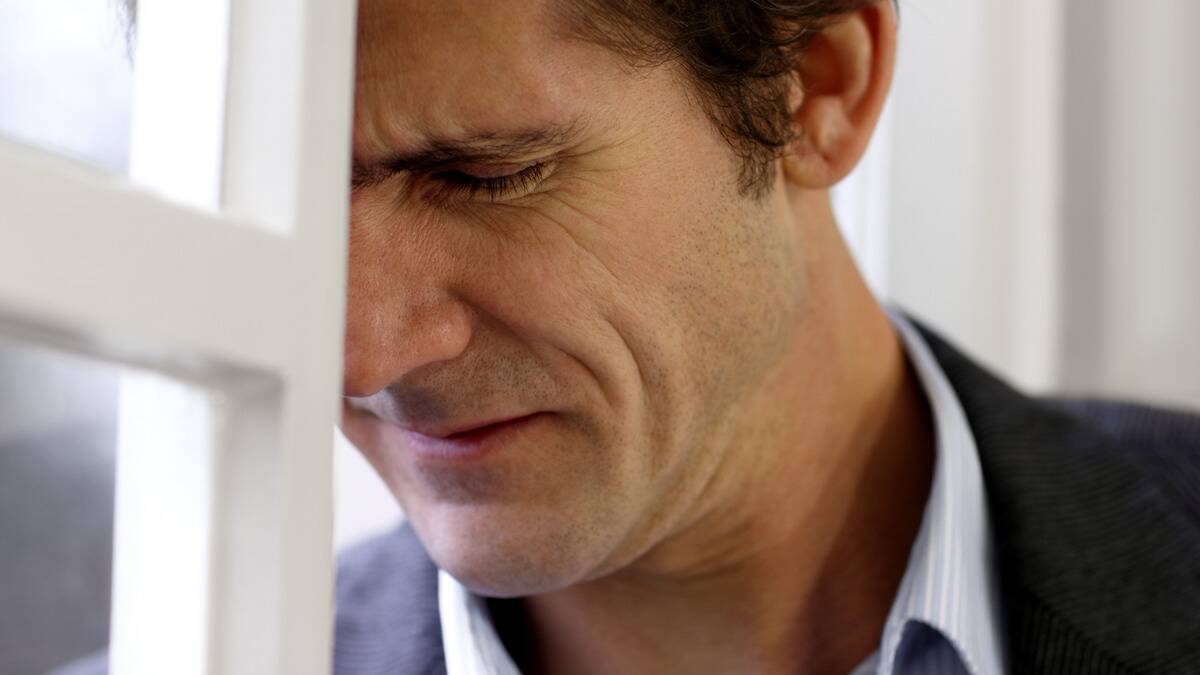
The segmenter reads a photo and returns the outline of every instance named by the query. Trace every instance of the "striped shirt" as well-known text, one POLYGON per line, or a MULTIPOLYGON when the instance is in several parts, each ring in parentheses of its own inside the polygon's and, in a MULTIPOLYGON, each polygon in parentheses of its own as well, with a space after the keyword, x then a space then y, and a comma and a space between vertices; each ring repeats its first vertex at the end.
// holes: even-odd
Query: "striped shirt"
MULTIPOLYGON (((1003 675, 1005 669, 1001 606, 990 525, 976 444, 958 399, 923 338, 901 313, 888 311, 934 413, 936 455, 934 473, 929 500, 899 588, 886 620, 879 648, 852 671, 852 675, 1003 675)), ((443 570, 438 576, 439 608, 448 675, 521 675, 504 648, 482 598, 474 595, 443 570)))

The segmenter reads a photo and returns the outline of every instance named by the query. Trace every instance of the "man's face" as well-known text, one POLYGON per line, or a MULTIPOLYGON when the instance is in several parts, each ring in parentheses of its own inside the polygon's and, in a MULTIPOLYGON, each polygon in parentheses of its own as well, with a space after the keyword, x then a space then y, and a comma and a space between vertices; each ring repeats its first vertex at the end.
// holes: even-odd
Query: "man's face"
POLYGON ((354 147, 357 179, 353 195, 346 363, 346 431, 390 486, 435 561, 478 593, 503 596, 532 594, 603 576, 630 563, 713 508, 711 486, 738 466, 751 397, 761 397, 765 376, 794 343, 803 281, 795 232, 781 223, 778 190, 762 200, 738 194, 738 162, 674 66, 635 69, 603 47, 565 36, 549 2, 362 0, 360 8, 354 147))

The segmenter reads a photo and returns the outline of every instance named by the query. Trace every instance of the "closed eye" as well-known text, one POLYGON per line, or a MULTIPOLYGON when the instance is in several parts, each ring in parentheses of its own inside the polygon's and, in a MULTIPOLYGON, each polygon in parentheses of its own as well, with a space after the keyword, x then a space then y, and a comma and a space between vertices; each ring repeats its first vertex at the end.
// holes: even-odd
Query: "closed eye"
POLYGON ((516 198, 529 194, 541 184, 549 167, 549 162, 542 161, 530 164, 510 173, 499 175, 478 175, 469 169, 453 169, 434 172, 428 175, 428 179, 434 184, 430 198, 435 201, 449 201, 481 199, 493 202, 516 198))

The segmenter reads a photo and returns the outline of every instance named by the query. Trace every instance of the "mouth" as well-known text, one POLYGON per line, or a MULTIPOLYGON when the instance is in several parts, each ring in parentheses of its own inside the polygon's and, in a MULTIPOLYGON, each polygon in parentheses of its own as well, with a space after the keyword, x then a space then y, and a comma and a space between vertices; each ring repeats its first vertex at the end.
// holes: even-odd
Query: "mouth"
POLYGON ((405 430, 406 444, 419 457, 432 460, 464 461, 478 459, 498 451, 511 444, 519 437, 527 433, 534 427, 547 421, 548 413, 534 413, 527 415, 492 421, 476 422, 443 430, 433 430, 423 431, 405 430))

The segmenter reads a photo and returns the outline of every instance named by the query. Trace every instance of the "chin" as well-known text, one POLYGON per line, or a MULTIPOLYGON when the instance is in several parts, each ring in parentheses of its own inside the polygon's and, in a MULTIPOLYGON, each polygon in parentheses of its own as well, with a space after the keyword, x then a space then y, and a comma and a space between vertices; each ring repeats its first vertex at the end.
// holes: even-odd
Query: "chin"
POLYGON ((500 598, 522 597, 555 591, 591 578, 608 557, 608 538, 591 523, 572 522, 558 514, 550 516, 513 506, 476 506, 450 505, 413 515, 413 526, 434 562, 477 595, 500 598))

